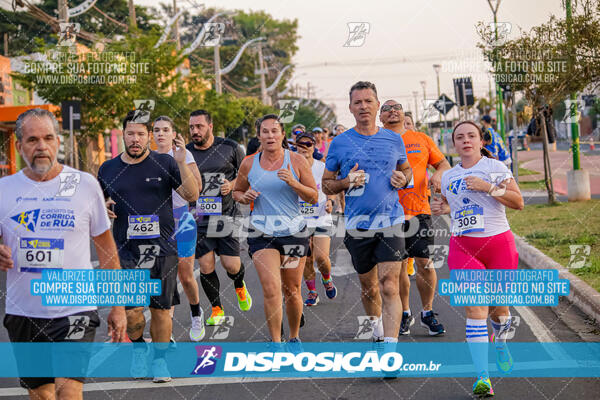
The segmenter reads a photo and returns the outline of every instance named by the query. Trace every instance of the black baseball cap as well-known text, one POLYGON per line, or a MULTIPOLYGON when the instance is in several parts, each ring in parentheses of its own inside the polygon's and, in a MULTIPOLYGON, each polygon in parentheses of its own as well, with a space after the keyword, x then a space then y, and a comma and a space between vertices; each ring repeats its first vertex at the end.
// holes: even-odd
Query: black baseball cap
POLYGON ((300 141, 302 138, 306 138, 310 139, 315 145, 316 141, 314 134, 311 132, 301 132, 303 133, 299 133, 296 137, 296 143, 300 141))

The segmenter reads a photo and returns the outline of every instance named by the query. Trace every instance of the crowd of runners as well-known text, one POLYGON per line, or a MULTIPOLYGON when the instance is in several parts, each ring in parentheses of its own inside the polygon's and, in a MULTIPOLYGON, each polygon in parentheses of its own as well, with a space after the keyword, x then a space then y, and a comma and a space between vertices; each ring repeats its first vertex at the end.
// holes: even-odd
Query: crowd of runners
MULTIPOLYGON (((235 141, 214 136, 211 113, 200 109, 189 114, 189 142, 187 146, 170 117, 161 115, 152 120, 132 111, 123 120, 124 153, 102 164, 96 177, 58 163, 58 124, 53 114, 37 108, 19 115, 16 126, 17 148, 27 166, 17 174, 0 179, 0 269, 8 272, 5 326, 12 342, 93 341, 99 318, 95 306, 46 307, 30 291, 30 283, 46 268, 92 268, 89 242, 95 243, 100 268, 149 269, 151 278, 162 280, 162 294, 150 298, 150 335, 155 346, 151 372, 155 383, 171 381, 164 354, 173 343, 172 329, 173 307, 179 304, 178 279, 190 305, 189 339, 200 342, 205 336, 205 325, 221 325, 233 306, 247 312, 262 289, 265 319, 274 349, 283 348, 283 311, 288 315, 287 349, 301 352, 300 328, 304 323, 303 307, 315 307, 323 298, 334 299, 339 294, 332 277, 331 238, 335 227, 332 212, 344 213, 345 234, 344 241, 360 283, 362 305, 371 322, 374 343, 390 350, 400 335, 409 335, 415 320, 432 336, 442 336, 446 331, 432 307, 438 278, 430 254, 433 243, 432 215, 449 214, 452 222, 448 264, 450 269, 517 269, 518 257, 504 208, 523 209, 523 199, 507 165, 485 149, 486 145, 503 150, 484 119, 485 133, 476 122, 462 121, 453 128, 452 141, 461 161, 452 168, 429 135, 416 131, 411 117, 404 114, 402 105, 392 99, 380 104, 374 84, 361 81, 349 88, 349 110, 356 122, 351 130, 337 124, 330 130, 294 125, 290 140, 276 114, 268 114, 257 120, 255 143, 249 143, 247 156, 235 141), (413 314, 409 302, 411 268, 416 270, 416 283, 422 310, 413 314), (40 255, 27 256, 29 240, 47 240, 49 244, 40 255), (247 268, 255 268, 262 287, 247 287, 244 278, 247 268), (223 290, 215 268, 219 263, 236 290, 223 290), (252 266, 242 264, 240 240, 246 236, 252 266), (41 227, 42 214, 70 222, 41 227), (76 339, 68 337, 74 320, 85 329, 76 339), (200 304, 200 286, 209 301, 211 306, 200 304), (200 285, 193 274, 196 259, 200 269, 200 285), (152 134, 158 150, 149 150, 152 134), (252 211, 245 219, 241 210, 249 207, 252 211), (309 292, 302 297, 302 280, 309 292), (322 286, 316 284, 318 269, 322 286)), ((508 307, 466 306, 465 334, 478 375, 472 391, 478 395, 492 395, 486 349, 475 344, 489 341, 487 320, 490 319, 499 369, 510 372, 512 359, 504 340, 511 321, 508 307)), ((133 341, 132 375, 142 377, 149 373, 134 359, 147 357, 143 307, 113 307, 107 321, 112 342, 133 341)), ((33 398, 81 398, 83 378, 25 378, 20 381, 33 398)))

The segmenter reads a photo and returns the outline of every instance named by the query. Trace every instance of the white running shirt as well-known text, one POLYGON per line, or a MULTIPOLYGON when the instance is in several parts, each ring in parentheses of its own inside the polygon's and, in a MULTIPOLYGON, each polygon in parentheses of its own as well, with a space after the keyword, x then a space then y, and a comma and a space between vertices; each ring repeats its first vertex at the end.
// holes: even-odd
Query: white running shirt
POLYGON ((41 296, 31 296, 30 280, 41 278, 41 269, 50 268, 73 269, 92 269, 90 250, 90 237, 96 237, 110 229, 110 224, 103 195, 98 181, 91 175, 63 165, 61 173, 50 181, 38 182, 31 180, 22 171, 0 179, 0 234, 5 245, 11 248, 14 267, 7 271, 7 286, 6 309, 7 314, 40 318, 57 318, 85 311, 95 310, 96 306, 42 306, 41 296), (39 243, 43 243, 44 251, 39 249, 39 243))
POLYGON ((441 192, 446 198, 451 209, 452 235, 457 236, 487 237, 504 233, 510 229, 505 212, 505 206, 492 196, 484 192, 467 190, 464 178, 474 176, 496 185, 514 176, 504 163, 494 159, 482 157, 478 163, 471 168, 465 169, 459 164, 443 173, 441 186, 441 192))
POLYGON ((327 197, 322 190, 321 185, 322 177, 325 170, 325 163, 314 159, 312 167, 312 173, 315 180, 318 192, 318 203, 314 205, 306 202, 299 198, 301 212, 304 216, 307 223, 307 228, 312 228, 321 227, 326 228, 332 226, 333 222, 331 214, 326 212, 325 208, 327 200, 327 197))
MULTIPOLYGON (((181 207, 188 206, 188 202, 184 199, 174 190, 172 192, 172 197, 173 209, 176 209, 181 207)), ((185 163, 188 165, 192 163, 195 163, 195 160, 191 152, 187 149, 185 149, 186 153, 185 163)), ((166 154, 168 154, 173 157, 173 151, 172 149, 166 154)))

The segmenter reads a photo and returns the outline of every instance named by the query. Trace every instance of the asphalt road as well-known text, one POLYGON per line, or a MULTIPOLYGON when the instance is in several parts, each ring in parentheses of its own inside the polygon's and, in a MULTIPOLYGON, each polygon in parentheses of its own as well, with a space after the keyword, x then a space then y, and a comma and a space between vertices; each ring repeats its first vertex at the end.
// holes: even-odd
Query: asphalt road
MULTIPOLYGON (((386 399, 471 399, 472 378, 405 378, 393 380, 383 380, 374 378, 255 380, 243 379, 178 378, 167 384, 154 384, 150 381, 141 381, 110 379, 89 379, 84 392, 84 399, 133 399, 137 400, 160 399, 294 399, 298 398, 331 399, 379 398, 386 399)), ((305 308, 306 324, 301 330, 300 337, 304 342, 335 341, 354 341, 360 327, 358 317, 364 314, 359 295, 360 285, 350 263, 350 257, 342 243, 341 237, 335 237, 332 243, 333 279, 338 289, 338 296, 333 300, 327 299, 319 282, 317 287, 322 301, 315 307, 305 308)), ((567 342, 596 341, 600 340, 600 329, 590 321, 579 310, 564 301, 557 307, 516 307, 510 312, 522 319, 513 340, 519 342, 552 341, 567 342)), ((243 242, 242 258, 246 266, 246 283, 253 297, 253 308, 245 313, 238 309, 233 284, 219 265, 218 272, 221 282, 222 300, 226 314, 232 317, 232 328, 227 332, 219 332, 215 339, 215 327, 207 327, 206 341, 256 342, 269 340, 263 312, 263 304, 260 284, 243 242)), ((492 378, 497 399, 594 399, 600 392, 600 379, 576 378, 492 378)), ((448 332, 442 337, 431 337, 416 323, 411 330, 411 335, 401 337, 400 342, 463 342, 465 338, 465 317, 463 309, 450 306, 447 299, 436 296, 433 307, 448 332)), ((188 341, 190 318, 188 303, 182 293, 182 304, 176 308, 173 327, 176 341, 188 341)), ((25 399, 16 379, 0 379, 0 398, 25 399)), ((436 244, 447 245, 450 237, 444 219, 434 217, 434 227, 437 231, 436 244)), ((96 341, 107 340, 105 318, 109 310, 101 308, 103 323, 97 332, 96 341)), ((411 308, 415 314, 421 309, 414 279, 411 294, 411 308)), ((206 315, 211 311, 205 295, 201 292, 201 304, 206 315)), ((448 278, 449 274, 446 262, 438 271, 438 278, 448 278)), ((0 299, 5 292, 5 274, 0 274, 0 299)), ((0 329, 0 341, 8 341, 5 329, 0 329)), ((0 301, 0 317, 4 317, 4 301, 0 301)))

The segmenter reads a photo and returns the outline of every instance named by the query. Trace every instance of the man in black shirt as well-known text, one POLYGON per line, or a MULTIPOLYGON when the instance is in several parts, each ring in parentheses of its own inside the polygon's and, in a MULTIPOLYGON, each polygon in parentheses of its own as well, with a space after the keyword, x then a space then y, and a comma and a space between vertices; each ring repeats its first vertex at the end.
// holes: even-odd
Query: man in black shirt
POLYGON ((212 117, 206 110, 198 110, 190 113, 189 126, 192 142, 186 146, 194 157, 202 177, 203 189, 196 204, 196 214, 198 226, 198 240, 196 248, 196 256, 200 265, 201 277, 201 284, 212 306, 211 316, 206 321, 206 325, 221 325, 225 316, 219 293, 220 283, 215 268, 215 253, 220 256, 221 263, 227 272, 228 277, 233 280, 239 307, 243 311, 248 311, 252 305, 252 300, 244 281, 244 267, 241 262, 239 240, 235 237, 234 218, 238 214, 236 205, 231 194, 240 165, 244 156, 243 151, 237 143, 231 140, 213 136, 212 117))
MULTIPOLYGON (((172 190, 176 191, 185 200, 192 201, 198 198, 198 185, 185 160, 184 138, 178 136, 173 147, 173 157, 149 150, 150 135, 149 119, 140 120, 139 115, 132 111, 128 113, 123 123, 123 136, 125 151, 119 156, 102 164, 98 172, 98 179, 107 201, 109 217, 114 219, 113 233, 118 249, 122 268, 149 268, 151 279, 161 279, 162 292, 160 296, 152 296, 150 300, 151 321, 150 332, 154 343, 169 343, 172 329, 172 322, 169 312, 172 305, 177 284, 177 245, 174 239, 174 222, 172 208, 172 190)), ((145 363, 135 363, 135 356, 145 358, 146 348, 143 333, 146 323, 143 313, 143 307, 128 307, 127 312, 127 330, 129 337, 134 344, 134 362, 132 369, 133 376, 146 376, 145 363)), ((164 357, 167 347, 156 346, 153 364, 154 382, 167 382, 171 380, 164 357)))

